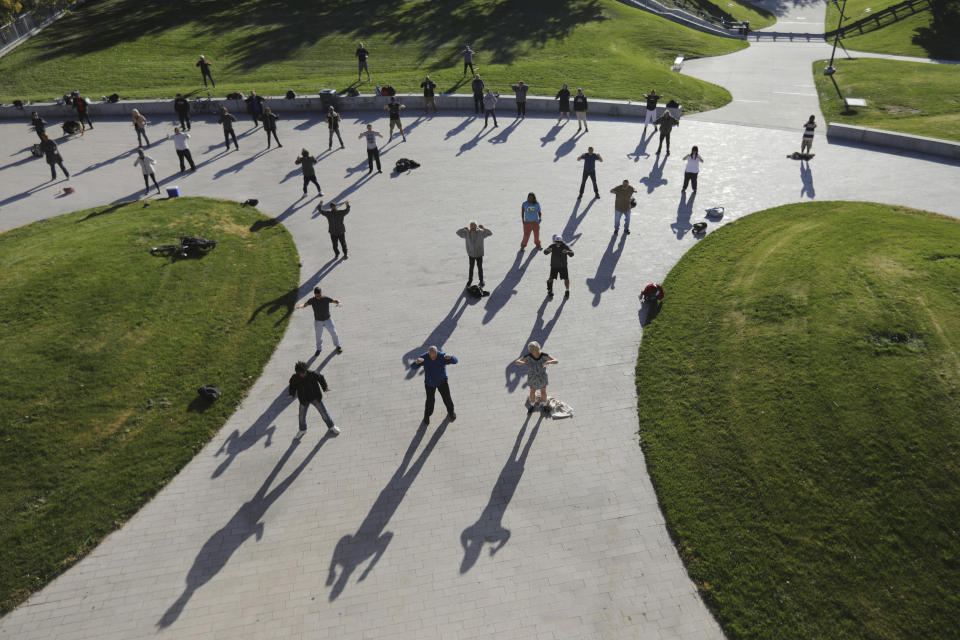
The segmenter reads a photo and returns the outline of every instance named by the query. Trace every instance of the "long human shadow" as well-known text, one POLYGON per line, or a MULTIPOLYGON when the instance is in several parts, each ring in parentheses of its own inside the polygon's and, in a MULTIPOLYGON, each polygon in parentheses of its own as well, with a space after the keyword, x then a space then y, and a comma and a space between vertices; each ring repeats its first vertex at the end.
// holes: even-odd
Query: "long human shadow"
POLYGON ((282 311, 282 315, 276 319, 273 326, 278 326, 286 320, 293 312, 297 301, 311 292, 318 283, 343 261, 337 258, 332 258, 319 269, 319 270, 303 283, 296 288, 291 289, 278 297, 263 303, 255 309, 248 320, 248 324, 252 323, 261 312, 271 315, 282 311))
POLYGON ((444 139, 447 140, 457 135, 463 131, 470 123, 478 118, 477 114, 463 118, 462 122, 447 132, 444 139))
POLYGON ((596 199, 591 199, 578 216, 578 211, 582 200, 576 200, 573 208, 562 233, 562 237, 566 239, 566 243, 572 247, 583 234, 577 233, 578 228, 580 224, 585 218, 590 209, 596 201, 596 199))
POLYGON ((509 301, 518 292, 516 288, 524 275, 526 270, 536 255, 537 251, 532 251, 527 254, 526 261, 522 263, 525 253, 518 250, 513 263, 496 288, 492 291, 485 304, 485 313, 481 324, 488 324, 495 316, 509 301))
MULTIPOLYGON (((550 299, 546 296, 538 309, 536 320, 528 337, 524 342, 520 354, 526 352, 528 344, 532 341, 536 341, 543 347, 561 315, 567 299, 563 298, 550 321, 544 323, 544 314, 550 299)), ((514 393, 520 381, 526 371, 526 367, 516 365, 512 359, 505 370, 506 387, 509 393, 514 393)))
POLYGON ((328 601, 333 601, 341 594, 355 570, 364 562, 370 560, 357 581, 364 581, 384 553, 393 536, 392 532, 384 530, 447 428, 449 421, 445 418, 440 423, 421 453, 414 462, 414 454, 422 441, 428 427, 421 423, 405 453, 401 463, 379 495, 355 533, 343 536, 337 543, 330 563, 326 585, 332 587, 328 601))
POLYGON ((559 122, 552 126, 544 136, 540 138, 541 142, 541 147, 544 147, 548 144, 556 139, 558 134, 566 124, 565 122, 562 124, 559 122))
POLYGON ((58 181, 49 180, 46 182, 4 199, 0 201, 0 207, 10 204, 44 190, 61 182, 68 181, 64 178, 58 181))
POLYGON ((593 295, 592 306, 599 306, 602 294, 607 291, 615 288, 615 270, 624 249, 626 238, 626 233, 620 235, 616 248, 614 246, 617 237, 616 233, 611 236, 605 251, 598 265, 597 270, 593 278, 587 278, 586 283, 589 290, 593 295))
POLYGON ((331 202, 335 202, 339 203, 349 195, 364 186, 367 182, 371 181, 376 174, 374 173, 368 173, 363 175, 350 185, 346 187, 337 194, 331 197, 326 201, 331 202))
POLYGON ((122 202, 120 203, 115 203, 101 209, 93 211, 83 218, 76 221, 79 223, 98 216, 111 214, 119 209, 124 207, 132 203, 126 202, 122 202))
POLYGON ((576 146, 577 140, 586 133, 577 131, 570 138, 559 145, 556 150, 553 162, 558 162, 563 157, 573 151, 576 146))
POLYGON ((325 117, 310 117, 305 120, 294 127, 294 130, 301 131, 308 130, 314 126, 325 121, 325 117))
POLYGON ((815 191, 812 174, 809 161, 800 161, 800 174, 802 185, 800 193, 800 197, 806 196, 811 199, 815 198, 815 191))
POLYGON ((220 572, 233 554, 246 540, 255 535, 258 542, 264 535, 264 524, 261 520, 269 508, 293 483, 306 468, 329 438, 326 433, 299 465, 281 482, 271 489, 272 484, 299 444, 298 440, 293 441, 252 498, 243 504, 228 522, 211 536, 202 547, 186 577, 186 586, 182 594, 166 611, 157 623, 157 627, 162 629, 170 626, 176 621, 195 592, 220 572))
POLYGON ((668 180, 663 178, 663 170, 667 161, 667 157, 663 156, 661 162, 656 158, 651 168, 650 173, 646 176, 640 179, 639 182, 645 185, 648 194, 652 194, 655 189, 668 183, 668 180))
POLYGON ((488 139, 487 142, 493 144, 502 144, 507 142, 510 136, 517 128, 522 121, 518 119, 515 120, 500 130, 500 132, 488 139))
POLYGON ((675 222, 671 223, 670 227, 675 233, 679 241, 692 227, 690 220, 692 213, 693 204, 696 197, 696 193, 692 193, 688 200, 686 192, 682 192, 680 201, 677 210, 677 217, 675 222))
POLYGON ((476 147, 479 142, 490 133, 492 132, 492 129, 488 129, 485 127, 476 133, 474 137, 462 144, 457 154, 455 155, 459 156, 468 151, 476 147))
POLYGON ((653 137, 653 133, 648 138, 646 129, 645 127, 641 134, 641 138, 637 146, 633 152, 627 154, 627 158, 633 158, 635 163, 638 162, 642 158, 646 158, 650 155, 646 150, 649 143, 653 137))
POLYGON ((262 149, 251 156, 249 156, 230 166, 220 170, 214 174, 213 179, 216 180, 224 176, 229 173, 238 173, 246 166, 255 161, 268 152, 268 149, 262 149))
POLYGON ((298 167, 290 171, 286 175, 282 180, 280 180, 278 184, 282 184, 295 177, 302 174, 302 169, 298 167))
POLYGON ((517 436, 512 450, 491 492, 490 499, 476 522, 463 530, 459 539, 464 551, 464 555, 459 572, 463 574, 471 569, 479 557, 485 542, 491 545, 488 553, 491 557, 507 543, 511 535, 510 530, 505 528, 502 523, 503 516, 518 486, 525 467, 525 463, 544 417, 541 412, 522 451, 518 456, 523 439, 532 414, 528 414, 517 436))
POLYGON ((411 368, 412 363, 431 346, 435 346, 441 350, 456 328, 459 321, 468 306, 475 303, 476 299, 469 296, 463 289, 448 313, 423 341, 422 345, 408 351, 402 357, 402 362, 406 372, 406 379, 412 379, 421 370, 411 368))
POLYGON ((103 167, 114 163, 125 158, 136 154, 136 149, 132 149, 102 161, 90 165, 73 174, 75 177, 89 172, 97 170, 103 167))
POLYGON ((29 154, 28 156, 17 161, 12 162, 0 167, 0 171, 22 165, 34 160, 40 161, 42 159, 33 156, 29 154))

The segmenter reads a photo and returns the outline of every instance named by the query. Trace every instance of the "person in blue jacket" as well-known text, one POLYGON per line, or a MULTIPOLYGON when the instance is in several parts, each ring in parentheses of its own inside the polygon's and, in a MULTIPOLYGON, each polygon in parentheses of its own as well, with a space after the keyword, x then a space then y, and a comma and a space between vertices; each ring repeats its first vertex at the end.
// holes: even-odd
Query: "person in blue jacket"
POLYGON ((448 418, 451 422, 457 419, 448 384, 446 369, 447 364, 457 364, 458 360, 456 357, 438 350, 437 346, 430 346, 427 351, 419 356, 410 367, 415 368, 424 367, 425 379, 424 383, 426 395, 423 424, 427 425, 434 409, 436 393, 439 389, 440 394, 448 413, 448 418))

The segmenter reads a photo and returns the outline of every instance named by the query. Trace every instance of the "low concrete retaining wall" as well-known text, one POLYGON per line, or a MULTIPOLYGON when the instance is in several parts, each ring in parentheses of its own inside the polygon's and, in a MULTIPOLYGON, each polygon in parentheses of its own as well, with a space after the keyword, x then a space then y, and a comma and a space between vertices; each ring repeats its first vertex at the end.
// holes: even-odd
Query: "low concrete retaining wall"
POLYGON ((902 133, 836 123, 829 123, 827 130, 827 139, 841 140, 866 144, 888 147, 900 150, 949 158, 955 160, 960 160, 960 143, 951 141, 902 133))

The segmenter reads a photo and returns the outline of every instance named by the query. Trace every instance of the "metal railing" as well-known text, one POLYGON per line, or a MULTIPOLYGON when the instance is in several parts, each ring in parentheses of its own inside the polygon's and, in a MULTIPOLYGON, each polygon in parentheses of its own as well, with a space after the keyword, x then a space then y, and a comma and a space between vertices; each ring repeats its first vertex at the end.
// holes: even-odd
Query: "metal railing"
POLYGON ((0 27, 0 57, 18 44, 26 40, 38 29, 61 17, 66 11, 83 3, 83 1, 73 3, 68 7, 53 8, 49 7, 28 12, 21 15, 11 22, 0 27))
POLYGON ((921 11, 932 8, 930 0, 904 0, 904 1, 886 8, 873 14, 825 33, 826 39, 834 36, 847 37, 854 31, 858 35, 872 31, 893 23, 921 11))

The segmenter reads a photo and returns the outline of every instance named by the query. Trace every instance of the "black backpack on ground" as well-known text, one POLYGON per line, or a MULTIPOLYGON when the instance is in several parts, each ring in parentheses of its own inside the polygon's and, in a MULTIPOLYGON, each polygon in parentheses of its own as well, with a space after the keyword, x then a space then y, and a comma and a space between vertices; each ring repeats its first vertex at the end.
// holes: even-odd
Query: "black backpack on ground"
POLYGON ((107 97, 107 102, 111 103, 115 103, 119 101, 119 94, 115 93, 113 93, 107 97))
POLYGON ((221 397, 222 393, 220 389, 212 385, 206 385, 198 388, 198 393, 204 400, 212 402, 221 397))
POLYGON ((473 297, 478 299, 490 295, 490 293, 481 289, 478 285, 471 285, 466 291, 473 297))
POLYGON ((294 99, 297 97, 295 92, 292 89, 287 91, 285 95, 286 99, 294 99))
POLYGON ((420 164, 412 160, 405 158, 401 158, 396 161, 395 168, 395 172, 400 173, 413 169, 418 168, 420 164))

